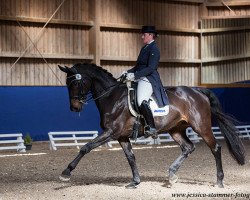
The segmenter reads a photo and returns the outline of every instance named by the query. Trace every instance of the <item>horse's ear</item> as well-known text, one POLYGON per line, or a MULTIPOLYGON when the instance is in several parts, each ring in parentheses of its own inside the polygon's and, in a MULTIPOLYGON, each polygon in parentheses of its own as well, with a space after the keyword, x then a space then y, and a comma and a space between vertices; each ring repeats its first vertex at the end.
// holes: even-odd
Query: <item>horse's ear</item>
POLYGON ((65 66, 66 67, 63 67, 59 65, 58 64, 59 69, 64 72, 67 73, 69 72, 69 68, 65 66))
POLYGON ((68 72, 72 73, 73 74, 77 74, 78 73, 76 69, 73 67, 69 68, 68 67, 68 72))

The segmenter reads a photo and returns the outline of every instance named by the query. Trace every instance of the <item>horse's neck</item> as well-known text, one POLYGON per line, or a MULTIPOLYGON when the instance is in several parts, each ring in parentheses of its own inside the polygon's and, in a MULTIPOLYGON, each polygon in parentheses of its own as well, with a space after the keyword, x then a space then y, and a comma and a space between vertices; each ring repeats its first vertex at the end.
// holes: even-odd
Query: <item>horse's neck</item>
POLYGON ((112 105, 112 99, 110 99, 110 93, 114 92, 114 87, 116 84, 115 82, 107 84, 107 81, 106 83, 102 81, 95 80, 93 81, 92 79, 92 86, 91 91, 97 107, 99 111, 100 114, 107 113, 110 107, 114 107, 112 105))
POLYGON ((95 101, 98 111, 99 110, 101 121, 101 126, 105 126, 104 124, 106 120, 106 114, 107 116, 115 111, 119 113, 123 111, 127 101, 126 102, 127 96, 127 91, 125 85, 124 87, 122 86, 118 83, 115 87, 110 88, 110 90, 102 94, 106 94, 97 99, 95 101))
POLYGON ((101 78, 96 78, 92 79, 92 84, 91 91, 94 96, 95 96, 95 98, 106 93, 107 92, 108 92, 118 83, 114 80, 111 80, 107 78, 103 77, 99 77, 101 78))

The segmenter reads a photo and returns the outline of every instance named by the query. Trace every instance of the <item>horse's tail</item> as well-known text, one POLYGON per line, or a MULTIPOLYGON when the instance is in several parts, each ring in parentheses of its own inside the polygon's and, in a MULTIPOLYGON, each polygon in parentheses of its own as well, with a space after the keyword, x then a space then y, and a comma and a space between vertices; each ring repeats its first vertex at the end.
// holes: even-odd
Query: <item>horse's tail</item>
POLYGON ((237 120, 236 121, 233 117, 229 116, 222 112, 221 106, 219 101, 218 99, 212 91, 207 89, 201 88, 198 89, 198 91, 204 94, 209 98, 211 109, 212 114, 214 115, 218 122, 219 127, 222 133, 223 134, 230 152, 233 158, 241 165, 245 164, 245 151, 244 146, 240 138, 239 137, 239 132, 237 128, 236 128, 234 124, 237 120))

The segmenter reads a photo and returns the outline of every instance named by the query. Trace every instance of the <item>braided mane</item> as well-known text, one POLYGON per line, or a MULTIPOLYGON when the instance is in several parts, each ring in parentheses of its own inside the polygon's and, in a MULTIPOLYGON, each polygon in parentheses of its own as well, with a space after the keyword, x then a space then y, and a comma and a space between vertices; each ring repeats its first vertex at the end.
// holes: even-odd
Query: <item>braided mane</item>
POLYGON ((105 69, 100 66, 95 65, 97 64, 82 63, 78 63, 73 66, 73 67, 77 69, 79 72, 87 70, 94 71, 94 74, 97 75, 99 73, 103 73, 107 75, 114 80, 116 80, 110 72, 109 72, 105 69))

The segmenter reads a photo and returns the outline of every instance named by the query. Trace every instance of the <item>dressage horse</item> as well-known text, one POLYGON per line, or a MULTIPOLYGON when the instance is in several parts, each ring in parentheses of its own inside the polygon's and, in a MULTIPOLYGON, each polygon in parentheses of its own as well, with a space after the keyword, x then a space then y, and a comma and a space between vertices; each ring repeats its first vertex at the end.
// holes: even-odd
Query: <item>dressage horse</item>
MULTIPOLYGON (((97 137, 82 147, 79 153, 76 157, 61 174, 60 179, 66 181, 70 179, 71 173, 76 167, 82 157, 93 149, 112 140, 118 140, 126 156, 132 171, 133 178, 131 183, 126 186, 128 188, 136 188, 140 183, 140 177, 137 167, 131 144, 129 139, 133 130, 133 126, 136 120, 131 114, 128 107, 128 93, 127 86, 113 77, 109 72, 94 64, 83 64, 79 63, 70 68, 58 66, 60 69, 67 74, 66 83, 68 88, 71 111, 80 112, 87 101, 88 95, 90 91, 99 111, 101 120, 101 125, 103 132, 97 137)), ((241 166, 245 163, 245 152, 244 147, 238 135, 238 131, 235 127, 231 118, 222 112, 219 101, 216 97, 209 89, 199 88, 194 89, 189 87, 181 86, 179 87, 173 87, 165 88, 170 103, 168 116, 154 117, 156 127, 158 134, 164 133, 168 132, 171 136, 179 145, 182 151, 181 155, 172 163, 169 169, 169 181, 171 185, 176 182, 178 178, 176 173, 183 162, 195 149, 194 145, 186 135, 186 128, 191 127, 201 137, 208 146, 215 158, 217 173, 217 185, 223 188, 223 180, 224 176, 221 157, 221 147, 216 141, 211 128, 211 120, 212 114, 217 120, 221 131, 225 138, 227 145, 232 156, 241 166)))

